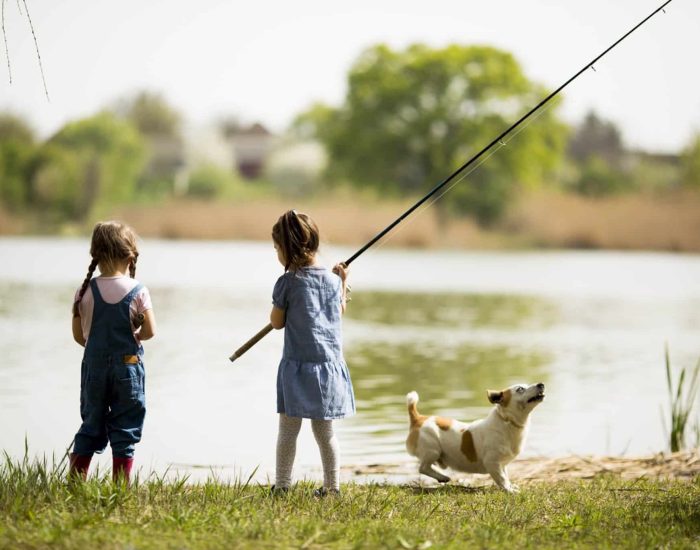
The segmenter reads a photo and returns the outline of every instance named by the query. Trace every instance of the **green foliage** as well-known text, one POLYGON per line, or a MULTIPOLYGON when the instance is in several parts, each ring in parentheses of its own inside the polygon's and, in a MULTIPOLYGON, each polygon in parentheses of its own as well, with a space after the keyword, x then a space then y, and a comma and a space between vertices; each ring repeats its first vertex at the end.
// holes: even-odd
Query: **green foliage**
POLYGON ((81 183, 86 176, 93 178, 95 167, 94 163, 90 166, 91 170, 87 173, 85 162, 81 157, 69 149, 48 142, 40 147, 34 159, 31 180, 31 187, 32 191, 31 200, 32 206, 40 212, 44 221, 61 222, 67 220, 76 220, 82 217, 92 198, 81 183))
POLYGON ((137 129, 147 147, 146 163, 139 179, 139 189, 147 196, 162 196, 172 193, 175 186, 175 181, 185 163, 182 133, 182 118, 179 112, 169 104, 161 94, 146 91, 142 91, 129 98, 120 101, 115 108, 115 114, 137 129))
POLYGON ((601 158, 611 166, 620 167, 624 150, 621 137, 621 133, 614 123, 601 119, 595 112, 591 111, 587 115, 582 123, 572 135, 568 145, 569 154, 574 161, 584 163, 592 157, 601 158))
POLYGON ((130 98, 120 101, 115 110, 118 115, 130 121, 139 132, 143 135, 179 137, 181 129, 181 116, 174 108, 170 106, 161 94, 143 91, 130 98))
POLYGON ((88 215, 94 206, 123 202, 133 198, 136 187, 137 178, 143 166, 145 152, 143 142, 133 127, 109 113, 103 112, 94 116, 67 124, 54 136, 40 147, 33 168, 32 181, 34 192, 32 197, 36 205, 54 210, 55 214, 78 220, 88 215))
POLYGON ((210 164, 205 164, 194 170, 190 176, 187 188, 187 194, 194 197, 210 199, 224 195, 228 191, 233 188, 239 183, 236 177, 229 171, 210 164))
POLYGON ((654 192, 678 188, 681 179, 682 171, 679 163, 672 160, 663 161, 658 158, 648 158, 641 154, 638 159, 634 164, 626 175, 630 183, 627 187, 632 187, 633 190, 646 191, 654 192))
POLYGON ((581 165, 579 174, 577 179, 573 185, 573 190, 580 194, 588 196, 603 196, 613 194, 630 188, 631 184, 628 178, 622 171, 615 168, 603 158, 595 155, 591 155, 581 165))
POLYGON ((700 360, 691 374, 689 371, 690 379, 687 388, 684 388, 686 380, 686 371, 684 367, 680 373, 677 386, 673 385, 668 346, 665 351, 665 364, 667 383, 671 408, 670 420, 669 443, 671 451, 676 452, 685 449, 685 439, 689 418, 693 408, 698 392, 698 386, 700 370, 700 360))
MULTIPOLYGON (((376 186, 386 193, 404 194, 408 192, 422 193, 433 187, 486 145, 540 100, 547 92, 528 81, 512 54, 490 47, 453 45, 440 49, 432 49, 424 45, 413 45, 402 51, 395 51, 384 44, 367 49, 355 63, 348 76, 348 92, 344 105, 337 109, 317 104, 297 119, 294 127, 302 134, 312 134, 324 143, 330 155, 330 176, 347 178, 357 185, 376 186)), ((544 177, 559 162, 564 146, 565 128, 555 117, 556 107, 542 111, 538 120, 526 130, 526 136, 503 148, 446 197, 452 211, 473 213, 482 224, 492 222, 500 215, 519 184, 538 185, 544 177)))
POLYGON ((612 122, 601 119, 595 112, 589 112, 583 122, 575 129, 568 143, 568 152, 577 172, 570 182, 566 182, 568 188, 579 194, 594 197, 599 197, 631 190, 637 188, 638 184, 629 172, 623 168, 626 152, 623 145, 620 131, 612 122))
POLYGON ((700 132, 691 141, 682 154, 682 175, 681 180, 683 185, 690 188, 700 189, 700 132))
POLYGON ((7 113, 0 113, 0 199, 3 205, 12 210, 21 210, 26 206, 29 198, 28 173, 30 164, 36 148, 33 132, 26 122, 17 116, 7 113))

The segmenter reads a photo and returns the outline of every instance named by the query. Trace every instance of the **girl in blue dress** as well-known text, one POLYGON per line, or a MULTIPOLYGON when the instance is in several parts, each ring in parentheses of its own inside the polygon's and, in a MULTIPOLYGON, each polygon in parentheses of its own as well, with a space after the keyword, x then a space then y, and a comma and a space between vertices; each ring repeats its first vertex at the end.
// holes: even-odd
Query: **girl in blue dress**
POLYGON ((296 442, 303 418, 311 419, 312 430, 320 451, 324 476, 323 486, 315 492, 317 496, 339 493, 339 445, 333 430, 333 421, 354 414, 355 406, 352 383, 342 352, 341 317, 345 310, 347 297, 347 267, 339 263, 330 271, 316 262, 319 243, 319 231, 313 220, 305 214, 290 210, 281 216, 272 229, 272 238, 279 260, 285 271, 275 284, 272 299, 273 305, 270 320, 275 329, 285 328, 284 348, 277 375, 277 410, 279 414, 279 429, 276 454, 276 480, 273 491, 282 492, 289 490, 296 449, 296 442))

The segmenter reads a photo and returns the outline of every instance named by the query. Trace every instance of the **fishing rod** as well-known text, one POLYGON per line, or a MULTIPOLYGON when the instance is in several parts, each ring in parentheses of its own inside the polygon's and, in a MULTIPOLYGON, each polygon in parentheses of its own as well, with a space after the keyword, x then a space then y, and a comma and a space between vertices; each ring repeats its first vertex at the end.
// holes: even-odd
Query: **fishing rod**
MULTIPOLYGON (((664 8, 673 0, 668 0, 660 6, 622 36, 542 100, 534 107, 515 122, 477 153, 434 187, 430 191, 363 246, 344 262, 347 267, 356 259, 388 233, 467 168, 478 160, 493 147, 499 143, 503 143, 503 139, 532 115, 540 109, 588 69, 593 67, 597 62, 660 11, 665 12, 664 8)), ((273 329, 272 325, 268 324, 229 357, 231 363, 241 356, 273 329)))

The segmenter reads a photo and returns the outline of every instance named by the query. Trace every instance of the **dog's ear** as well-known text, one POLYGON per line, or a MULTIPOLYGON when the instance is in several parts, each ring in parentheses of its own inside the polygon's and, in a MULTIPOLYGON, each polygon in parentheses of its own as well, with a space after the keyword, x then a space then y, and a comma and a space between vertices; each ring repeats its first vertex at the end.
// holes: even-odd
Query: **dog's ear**
POLYGON ((496 404, 500 403, 502 400, 503 396, 503 392, 501 391, 487 390, 487 393, 488 399, 491 403, 496 404))

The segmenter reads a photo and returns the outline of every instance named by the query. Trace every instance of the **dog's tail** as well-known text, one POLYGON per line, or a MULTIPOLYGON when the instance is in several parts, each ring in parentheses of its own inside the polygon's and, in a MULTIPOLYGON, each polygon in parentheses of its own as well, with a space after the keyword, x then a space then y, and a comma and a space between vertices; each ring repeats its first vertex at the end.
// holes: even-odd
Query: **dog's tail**
POLYGON ((419 424, 419 420, 421 416, 418 412, 417 408, 417 404, 419 399, 417 392, 413 391, 407 394, 406 399, 411 426, 419 424))

